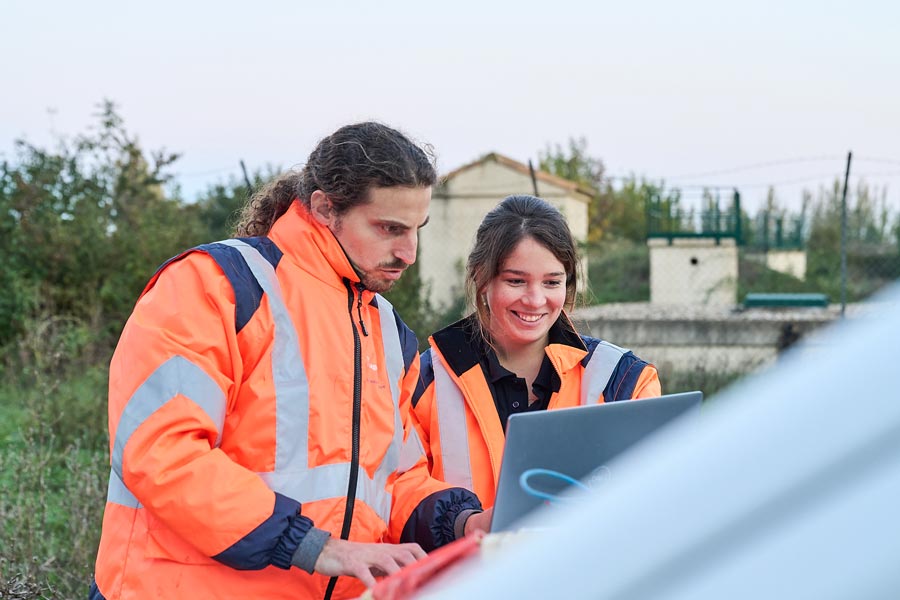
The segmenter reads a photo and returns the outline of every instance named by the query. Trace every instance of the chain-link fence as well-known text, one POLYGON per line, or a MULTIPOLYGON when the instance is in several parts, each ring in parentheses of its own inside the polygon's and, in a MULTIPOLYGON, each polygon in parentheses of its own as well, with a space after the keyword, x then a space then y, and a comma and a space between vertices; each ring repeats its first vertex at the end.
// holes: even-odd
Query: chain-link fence
POLYGON ((693 198, 677 193, 661 198, 659 194, 647 195, 647 243, 615 239, 588 247, 593 302, 652 302, 658 304, 707 304, 714 299, 716 303, 741 305, 749 294, 821 294, 832 304, 860 302, 900 276, 900 207, 890 206, 884 193, 879 194, 862 184, 844 194, 839 181, 829 189, 820 189, 817 195, 805 192, 801 208, 792 212, 771 203, 750 214, 742 206, 739 190, 722 196, 707 192, 693 198))

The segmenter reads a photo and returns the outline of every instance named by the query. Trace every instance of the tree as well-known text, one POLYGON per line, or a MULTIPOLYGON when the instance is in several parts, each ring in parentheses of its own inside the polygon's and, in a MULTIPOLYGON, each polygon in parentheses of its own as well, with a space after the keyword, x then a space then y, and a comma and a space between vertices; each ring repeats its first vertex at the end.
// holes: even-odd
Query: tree
POLYGON ((70 140, 60 137, 51 151, 20 140, 16 142, 16 160, 0 163, 0 229, 4 234, 0 246, 6 266, 0 279, 3 290, 0 305, 0 346, 22 334, 27 320, 45 315, 66 316, 88 324, 101 342, 111 345, 138 295, 157 265, 180 249, 197 243, 201 227, 179 201, 167 198, 162 188, 170 177, 166 171, 179 157, 163 150, 144 154, 136 137, 128 133, 113 103, 107 100, 100 105, 95 128, 70 140))
POLYGON ((192 208, 196 210, 197 216, 207 231, 206 237, 208 241, 223 239, 233 236, 236 223, 241 209, 255 191, 260 189, 270 180, 280 175, 280 170, 272 166, 268 166, 263 170, 255 170, 250 177, 251 189, 248 189, 246 181, 231 177, 228 181, 212 184, 201 194, 192 208))
POLYGON ((541 169, 575 183, 582 189, 590 194, 588 243, 612 239, 622 239, 640 243, 645 241, 647 234, 647 216, 648 202, 653 201, 656 206, 674 214, 678 213, 680 194, 679 190, 666 190, 662 182, 658 185, 633 176, 620 181, 618 185, 605 175, 605 168, 601 159, 590 157, 587 151, 587 140, 583 137, 569 139, 566 149, 558 144, 539 153, 541 169))

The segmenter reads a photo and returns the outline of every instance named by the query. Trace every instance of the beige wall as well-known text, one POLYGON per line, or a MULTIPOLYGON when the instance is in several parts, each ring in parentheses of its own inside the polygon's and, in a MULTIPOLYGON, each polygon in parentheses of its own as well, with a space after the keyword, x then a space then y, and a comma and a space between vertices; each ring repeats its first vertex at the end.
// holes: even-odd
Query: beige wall
POLYGON ((737 299, 738 251, 733 239, 724 239, 717 245, 713 239, 697 238, 676 238, 671 245, 664 239, 648 239, 650 251, 650 282, 651 302, 657 304, 734 305, 737 299))
MULTIPOLYGON (((436 308, 446 307, 463 294, 463 277, 465 261, 472 246, 477 228, 486 213, 507 196, 513 194, 534 194, 530 176, 493 161, 487 161, 457 174, 440 189, 436 189, 431 204, 429 224, 420 231, 419 254, 420 271, 423 282, 430 287, 430 297, 436 308)), ((559 208, 567 218, 574 237, 582 243, 587 237, 587 198, 576 197, 563 188, 538 180, 538 194, 559 208)))
POLYGON ((800 279, 805 279, 807 264, 807 256, 805 251, 801 250, 771 250, 767 252, 766 261, 768 268, 783 273, 791 275, 800 279))

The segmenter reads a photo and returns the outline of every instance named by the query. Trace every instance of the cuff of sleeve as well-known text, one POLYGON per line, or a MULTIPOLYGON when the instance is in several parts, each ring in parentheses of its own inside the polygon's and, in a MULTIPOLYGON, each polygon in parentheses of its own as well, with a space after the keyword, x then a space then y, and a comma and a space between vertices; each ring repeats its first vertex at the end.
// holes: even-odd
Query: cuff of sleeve
POLYGON ((295 514, 290 520, 289 526, 282 535, 272 552, 271 559, 271 564, 283 569, 289 569, 291 565, 291 559, 296 550, 311 530, 314 528, 312 520, 307 517, 300 514, 295 514))
POLYGON ((307 533, 298 546, 291 559, 291 564, 311 574, 313 573, 316 562, 331 534, 330 532, 313 527, 307 533))
POLYGON ((467 509, 459 513, 455 520, 454 529, 455 539, 459 539, 465 536, 465 525, 469 517, 473 514, 483 512, 483 511, 472 509, 467 509))

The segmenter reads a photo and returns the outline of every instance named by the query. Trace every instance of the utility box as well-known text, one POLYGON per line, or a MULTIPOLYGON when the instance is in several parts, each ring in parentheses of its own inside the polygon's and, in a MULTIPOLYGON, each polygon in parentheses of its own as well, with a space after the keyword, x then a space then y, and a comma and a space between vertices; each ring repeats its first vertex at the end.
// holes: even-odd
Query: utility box
POLYGON ((681 237, 669 240, 656 238, 648 239, 650 259, 650 303, 663 304, 724 305, 735 305, 737 301, 738 259, 738 248, 734 239, 721 239, 681 237))
POLYGON ((651 190, 647 197, 647 233, 650 258, 650 301, 657 304, 724 305, 734 306, 737 302, 738 266, 738 246, 742 243, 740 197, 736 189, 730 201, 723 209, 720 197, 704 192, 703 208, 684 209, 679 191, 665 196, 658 190, 651 190))

